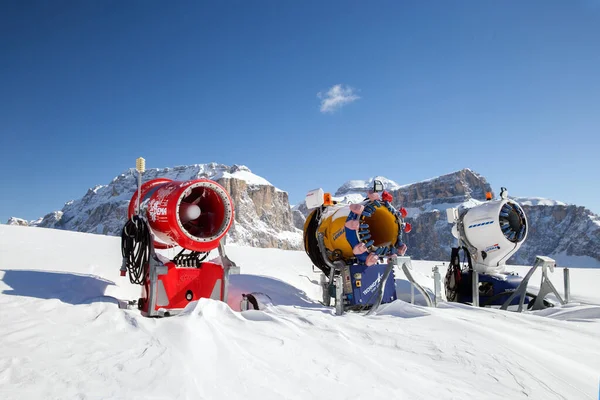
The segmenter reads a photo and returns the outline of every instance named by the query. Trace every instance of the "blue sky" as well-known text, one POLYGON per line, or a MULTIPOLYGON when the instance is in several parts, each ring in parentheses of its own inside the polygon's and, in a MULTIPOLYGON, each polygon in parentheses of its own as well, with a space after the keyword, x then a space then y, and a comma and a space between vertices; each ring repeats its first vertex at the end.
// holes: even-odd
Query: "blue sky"
POLYGON ((291 203, 300 202, 308 190, 318 187, 333 191, 347 180, 382 175, 401 183, 410 183, 467 167, 487 177, 496 192, 505 185, 512 195, 545 197, 582 205, 600 214, 600 1, 377 1, 269 1, 161 1, 3 1, 0 8, 0 166, 1 170, 0 223, 12 215, 32 220, 61 207, 66 201, 82 197, 91 186, 105 183, 134 164, 137 157, 145 156, 148 168, 212 162, 244 165, 290 194, 291 203))

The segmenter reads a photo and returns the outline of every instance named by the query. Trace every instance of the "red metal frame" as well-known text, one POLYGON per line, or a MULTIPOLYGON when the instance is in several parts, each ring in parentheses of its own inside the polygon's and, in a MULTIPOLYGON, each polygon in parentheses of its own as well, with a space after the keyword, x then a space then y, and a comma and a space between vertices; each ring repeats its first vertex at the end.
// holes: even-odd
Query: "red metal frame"
MULTIPOLYGON (((208 252, 218 247, 232 225, 234 217, 233 201, 224 188, 212 180, 204 179, 185 181, 173 181, 169 179, 159 178, 144 183, 140 188, 140 209, 152 231, 154 249, 166 249, 178 246, 184 249, 197 252, 208 252), (190 221, 182 219, 181 210, 192 204, 196 205, 202 210, 198 217, 190 221)), ((202 262, 197 267, 177 266, 173 261, 163 262, 152 256, 146 270, 146 274, 138 307, 145 316, 165 316, 174 314, 182 310, 191 302, 203 298, 211 298, 226 302, 228 267, 210 262, 202 262)), ((135 215, 138 199, 138 191, 136 191, 130 201, 128 209, 128 219, 135 215)))

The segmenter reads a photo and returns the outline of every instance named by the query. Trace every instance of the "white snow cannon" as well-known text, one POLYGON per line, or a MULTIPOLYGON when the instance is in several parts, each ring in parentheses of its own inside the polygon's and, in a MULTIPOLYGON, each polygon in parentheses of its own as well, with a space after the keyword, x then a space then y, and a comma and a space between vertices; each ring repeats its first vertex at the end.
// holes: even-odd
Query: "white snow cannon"
MULTIPOLYGON (((453 208, 447 209, 448 222, 453 224, 452 235, 457 238, 458 246, 452 249, 450 265, 445 278, 446 300, 464 303, 469 303, 475 306, 498 306, 506 311, 509 306, 517 306, 520 313, 525 303, 529 309, 541 309, 553 305, 544 297, 552 292, 563 305, 564 301, 548 278, 548 271, 553 272, 555 265, 554 260, 544 256, 537 256, 535 264, 525 276, 521 277, 513 272, 506 272, 506 261, 519 249, 526 239, 529 227, 525 212, 518 203, 508 198, 507 189, 502 187, 499 199, 493 201, 491 193, 486 194, 486 202, 470 208, 453 208), (529 280, 538 267, 542 267, 542 279, 539 292, 535 294, 527 290, 529 280), (464 253, 469 269, 461 269, 460 254, 461 249, 464 253)), ((568 293, 568 279, 565 279, 566 291, 568 293)))
POLYGON ((459 242, 459 247, 463 246, 468 249, 474 269, 481 274, 501 274, 505 269, 505 262, 519 249, 526 239, 528 231, 528 225, 526 215, 518 203, 508 198, 506 188, 501 188, 500 199, 491 200, 491 194, 488 194, 488 202, 469 208, 462 209, 453 208, 447 209, 448 223, 454 223, 452 234, 459 242))

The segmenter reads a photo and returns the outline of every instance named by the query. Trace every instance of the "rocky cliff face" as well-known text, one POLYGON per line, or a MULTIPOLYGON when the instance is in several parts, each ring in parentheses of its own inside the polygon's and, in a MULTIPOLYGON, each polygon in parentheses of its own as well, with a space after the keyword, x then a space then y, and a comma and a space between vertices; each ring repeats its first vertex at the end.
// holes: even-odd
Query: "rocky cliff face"
MULTIPOLYGON (((276 188, 264 179, 253 174, 244 166, 227 166, 214 163, 145 171, 144 180, 164 177, 176 180, 203 178, 213 179, 225 187, 232 197, 236 210, 235 222, 228 235, 228 242, 259 247, 275 247, 285 249, 302 249, 302 228, 309 211, 303 202, 291 209, 287 193, 276 188)), ((335 193, 336 201, 360 202, 377 178, 394 197, 394 207, 406 207, 409 213, 407 220, 414 228, 406 237, 410 255, 415 259, 448 261, 455 241, 451 234, 451 226, 446 219, 446 208, 477 205, 484 201, 486 192, 493 192, 485 178, 469 169, 463 170, 413 184, 401 185, 384 177, 375 177, 368 180, 355 180, 344 183, 335 193)), ((574 267, 600 267, 600 218, 583 207, 542 199, 514 198, 524 207, 530 226, 527 241, 507 263, 531 265, 537 255, 546 255, 555 258, 560 265, 574 267)), ((113 235, 119 235, 127 216, 127 205, 137 184, 134 176, 127 172, 118 176, 109 184, 91 188, 81 199, 68 202, 62 210, 50 213, 36 221, 29 222, 12 217, 8 223, 113 235)))
MULTIPOLYGON (((341 201, 360 202, 371 187, 375 178, 381 180, 386 188, 394 197, 394 207, 405 207, 409 212, 407 221, 411 223, 413 228, 411 232, 405 236, 409 249, 408 253, 415 259, 442 261, 449 261, 451 248, 455 245, 455 240, 451 234, 451 226, 447 221, 446 208, 462 206, 470 207, 485 201, 485 192, 494 192, 484 177, 468 169, 420 182, 403 186, 383 177, 377 177, 364 181, 353 180, 342 185, 335 193, 336 198, 341 201)), ((544 199, 531 199, 515 198, 523 207, 528 219, 530 228, 527 240, 515 255, 508 260, 508 264, 532 265, 536 255, 545 255, 555 258, 559 265, 574 267, 600 267, 600 218, 584 208, 544 199)), ((308 211, 302 203, 294 208, 294 213, 306 216, 308 211)), ((301 228, 302 217, 294 218, 297 227, 301 228)))
POLYGON ((385 187, 394 197, 393 203, 396 208, 405 207, 408 212, 407 222, 411 223, 412 231, 405 236, 410 255, 416 259, 449 261, 451 249, 455 241, 451 233, 451 225, 447 222, 445 209, 452 207, 456 207, 462 204, 468 205, 474 205, 484 201, 486 192, 493 192, 485 178, 468 169, 455 172, 417 183, 402 186, 398 185, 392 185, 391 190, 385 187))
MULTIPOLYGON (((409 212, 407 220, 412 226, 412 231, 405 235, 410 254, 414 259, 431 260, 445 260, 449 259, 454 240, 451 234, 451 227, 447 222, 445 212, 446 208, 459 206, 460 204, 473 205, 485 200, 485 193, 493 190, 484 178, 468 169, 467 169, 417 183, 406 185, 401 185, 389 179, 379 176, 366 180, 354 180, 344 183, 335 193, 334 198, 339 201, 348 202, 359 202, 363 200, 368 190, 372 188, 374 180, 379 180, 384 184, 384 188, 394 196, 393 204, 396 208, 405 207, 409 212)), ((303 203, 294 208, 294 213, 300 214, 304 217, 308 215, 309 211, 303 203)), ((305 219, 299 216, 294 219, 297 228, 302 228, 305 219)))
POLYGON ((551 205, 523 205, 530 227, 527 240, 511 260, 517 264, 532 264, 536 255, 548 255, 556 260, 559 265, 568 266, 589 266, 600 267, 600 217, 581 206, 561 204, 551 205))
MULTIPOLYGON (((413 224, 413 231, 408 234, 407 242, 412 256, 417 259, 449 261, 450 251, 455 242, 448 223, 445 210, 450 207, 464 206, 469 207, 484 201, 486 192, 494 192, 484 177, 468 169, 460 171, 426 181, 402 187, 392 191, 397 207, 404 206, 410 212, 407 220, 413 224)), ((544 255, 552 257, 561 265, 573 267, 600 267, 600 218, 583 207, 542 199, 512 198, 523 206, 529 223, 529 232, 525 244, 506 262, 509 264, 530 265, 534 263, 536 255, 544 255)))
POLYGON ((10 217, 7 222, 6 224, 8 225, 25 226, 29 226, 29 222, 23 219, 14 217, 10 217))
MULTIPOLYGON (((214 163, 171 168, 147 170, 143 176, 144 181, 161 177, 176 180, 187 180, 205 178, 214 180, 223 186, 230 193, 236 210, 234 223, 228 234, 227 242, 260 247, 273 247, 285 249, 299 249, 301 232, 294 227, 293 220, 287 193, 276 188, 264 179, 252 173, 247 167, 235 165, 231 167, 214 163)), ((63 209, 49 214, 37 221, 33 221, 28 225, 110 235, 120 235, 122 227, 127 219, 127 209, 131 196, 137 188, 137 177, 126 171, 115 178, 110 184, 93 187, 80 199, 66 203, 63 209)))

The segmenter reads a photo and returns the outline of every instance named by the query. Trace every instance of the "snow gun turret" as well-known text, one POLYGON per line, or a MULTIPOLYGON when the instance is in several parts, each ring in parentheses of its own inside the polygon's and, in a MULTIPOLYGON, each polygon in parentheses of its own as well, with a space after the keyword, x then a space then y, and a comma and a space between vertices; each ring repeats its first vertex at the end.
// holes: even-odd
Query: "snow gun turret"
POLYGON ((452 233, 459 243, 459 247, 463 247, 469 254, 473 269, 482 274, 500 274, 505 271, 506 261, 520 248, 527 238, 528 230, 527 218, 523 209, 517 202, 508 198, 506 190, 502 187, 501 198, 493 200, 491 193, 487 194, 488 201, 469 208, 458 209, 454 208, 447 209, 448 222, 453 223, 452 233))
POLYGON ((524 304, 533 309, 543 308, 551 304, 544 300, 544 296, 551 291, 563 302, 547 276, 547 270, 554 271, 555 261, 545 256, 537 256, 535 265, 524 278, 512 272, 506 272, 506 261, 516 253, 526 240, 529 228, 527 218, 523 209, 516 201, 509 199, 507 189, 502 187, 499 199, 493 199, 490 191, 486 195, 486 202, 470 207, 451 208, 447 209, 448 222, 452 224, 452 234, 457 240, 457 246, 452 248, 450 265, 445 280, 446 300, 472 304, 478 306, 499 306, 504 309, 518 304, 520 312, 524 304), (528 282, 535 269, 541 266, 543 270, 542 282, 538 295, 527 291, 528 282), (463 266, 461 266, 460 252, 463 252, 463 266))
POLYGON ((229 270, 236 266, 225 256, 223 241, 234 220, 234 209, 232 200, 224 188, 216 182, 208 179, 200 179, 185 181, 175 181, 165 178, 153 179, 141 185, 141 178, 145 166, 142 158, 137 160, 138 188, 131 198, 128 209, 128 220, 122 229, 122 256, 121 277, 129 273, 130 283, 142 285, 142 294, 136 304, 145 316, 168 316, 179 312, 191 302, 203 298, 209 298, 226 301, 229 270), (210 251, 219 248, 221 264, 205 261, 210 251), (156 253, 156 249, 169 249, 180 250, 172 260, 156 253))
POLYGON ((404 220, 407 216, 407 212, 404 208, 396 209, 392 204, 392 195, 385 191, 380 181, 374 181, 373 187, 366 195, 363 201, 352 204, 334 201, 329 193, 325 193, 322 189, 316 189, 309 192, 306 197, 306 205, 310 212, 304 225, 304 248, 315 267, 322 271, 321 280, 324 304, 329 305, 331 297, 335 297, 339 313, 344 310, 369 308, 380 303, 390 302, 396 299, 394 279, 387 279, 392 271, 390 260, 405 253, 407 248, 402 235, 411 231, 411 225, 404 220), (381 299, 373 296, 378 292, 377 288, 381 289, 381 299), (379 263, 387 258, 388 264, 379 263), (340 282, 335 282, 339 276, 340 282))

